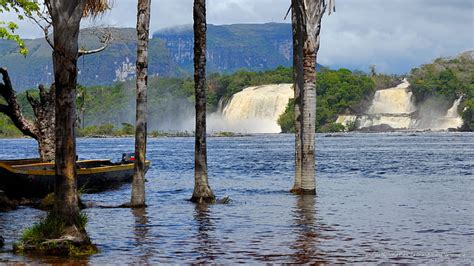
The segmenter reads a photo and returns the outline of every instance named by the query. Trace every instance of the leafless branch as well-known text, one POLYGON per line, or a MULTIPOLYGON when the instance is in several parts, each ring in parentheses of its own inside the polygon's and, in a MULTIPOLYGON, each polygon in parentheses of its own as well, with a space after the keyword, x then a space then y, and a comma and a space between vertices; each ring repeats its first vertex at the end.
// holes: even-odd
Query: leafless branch
POLYGON ((79 54, 78 56, 80 57, 84 55, 88 55, 98 53, 104 50, 108 47, 110 43, 113 39, 111 30, 110 30, 106 28, 101 28, 100 30, 96 28, 92 28, 92 32, 96 35, 98 35, 99 41, 102 45, 102 46, 96 49, 90 50, 85 49, 81 48, 79 50, 79 54))
POLYGON ((27 17, 37 24, 42 30, 44 34, 45 39, 52 49, 54 49, 54 44, 50 37, 50 29, 52 25, 51 20, 48 14, 44 11, 42 12, 36 12, 35 14, 27 15, 27 17))
POLYGON ((3 83, 0 83, 0 95, 4 98, 8 105, 1 105, 0 111, 5 114, 8 115, 16 127, 24 134, 33 138, 37 139, 37 129, 34 124, 25 118, 21 112, 21 108, 17 100, 15 92, 12 87, 12 85, 7 69, 3 68, 0 68, 0 73, 3 77, 3 83))
POLYGON ((286 20, 292 8, 291 3, 290 6, 287 11, 284 17, 284 20, 286 20))

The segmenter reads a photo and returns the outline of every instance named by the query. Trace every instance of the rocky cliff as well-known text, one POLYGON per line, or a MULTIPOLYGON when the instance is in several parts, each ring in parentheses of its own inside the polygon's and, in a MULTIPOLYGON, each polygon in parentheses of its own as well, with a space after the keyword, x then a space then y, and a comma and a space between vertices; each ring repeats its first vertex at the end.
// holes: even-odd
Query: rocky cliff
MULTIPOLYGON (((241 68, 255 71, 272 69, 280 65, 291 66, 291 26, 287 24, 268 23, 270 24, 247 24, 216 26, 208 24, 208 72, 229 73, 241 68)), ((122 81, 134 78, 134 65, 136 58, 135 30, 131 28, 112 28, 113 41, 110 46, 101 53, 85 56, 79 59, 79 83, 86 86, 97 85, 108 85, 118 81, 122 81)), ((192 74, 193 66, 193 34, 191 25, 163 30, 155 33, 150 41, 149 51, 150 55, 149 72, 151 76, 157 75, 164 76, 184 76, 192 74)), ((51 53, 51 49, 43 39, 24 40, 30 52, 25 58, 18 54, 16 44, 9 41, 0 40, 0 66, 8 68, 16 90, 21 91, 36 86, 41 83, 48 84, 53 80, 51 53)), ((80 46, 91 50, 100 46, 98 39, 91 30, 82 30, 80 38, 80 46)))

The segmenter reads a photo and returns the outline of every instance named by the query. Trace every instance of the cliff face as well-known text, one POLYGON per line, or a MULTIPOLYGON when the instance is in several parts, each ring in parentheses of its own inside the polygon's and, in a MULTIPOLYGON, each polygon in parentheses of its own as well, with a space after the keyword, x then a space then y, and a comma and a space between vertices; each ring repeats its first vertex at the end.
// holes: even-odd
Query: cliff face
MULTIPOLYGON (((129 28, 115 28, 111 30, 114 39, 106 50, 96 54, 81 57, 78 62, 79 73, 78 78, 80 84, 88 86, 93 85, 109 85, 116 81, 121 81, 133 78, 135 75, 134 66, 136 58, 136 38, 135 29, 129 28)), ((24 57, 18 54, 16 44, 4 40, 0 40, 0 66, 8 68, 14 87, 18 91, 22 91, 28 88, 36 87, 39 84, 50 84, 54 80, 51 56, 51 49, 44 39, 39 39, 25 40, 25 43, 29 50, 28 56, 24 57)), ((170 55, 167 51, 164 42, 158 39, 151 39, 149 48, 150 56, 150 62, 149 71, 150 75, 159 75, 169 76, 182 74, 181 70, 173 61, 170 55)), ((80 46, 87 49, 93 49, 101 46, 97 37, 90 30, 82 30, 80 37, 80 46)))
MULTIPOLYGON (((272 69, 280 65, 291 66, 291 48, 292 44, 290 24, 282 24, 270 23, 268 24, 245 24, 220 26, 208 25, 208 72, 230 73, 242 68, 255 71, 272 69)), ((133 66, 136 59, 136 37, 134 28, 112 28, 112 32, 114 40, 108 48, 100 53, 86 56, 79 59, 79 83, 86 86, 97 85, 109 85, 115 82, 131 79, 135 76, 133 66)), ((157 75, 164 76, 176 76, 193 75, 193 35, 192 26, 173 28, 156 32, 150 42, 149 50, 150 56, 149 72, 151 76, 157 75)), ((50 84, 53 78, 51 55, 51 49, 43 38, 24 41, 31 52, 25 57, 18 54, 16 44, 0 39, 0 66, 8 68, 16 90, 20 91, 34 87, 41 83, 50 84)), ((90 30, 83 30, 80 39, 80 46, 91 49, 100 47, 96 37, 90 30)))
MULTIPOLYGON (((212 25, 208 25, 208 41, 207 46, 208 72, 231 72, 243 68, 255 71, 271 69, 280 65, 287 66, 291 65, 292 48, 291 26, 287 24, 268 23, 270 24, 242 24, 218 26, 212 25)), ((193 33, 191 25, 178 28, 173 28, 156 32, 153 37, 163 40, 174 61, 182 68, 191 72, 193 65, 193 33)))

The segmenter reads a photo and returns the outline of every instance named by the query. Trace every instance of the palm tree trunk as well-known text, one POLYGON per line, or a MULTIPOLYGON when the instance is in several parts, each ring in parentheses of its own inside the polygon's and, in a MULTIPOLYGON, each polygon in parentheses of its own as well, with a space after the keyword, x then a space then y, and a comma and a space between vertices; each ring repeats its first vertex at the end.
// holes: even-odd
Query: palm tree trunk
POLYGON ((299 6, 301 6, 304 13, 303 32, 303 56, 304 78, 304 85, 302 93, 303 100, 302 115, 303 119, 302 132, 302 171, 301 194, 316 194, 315 159, 315 130, 316 108, 316 57, 319 49, 321 22, 326 6, 324 0, 297 0, 299 6))
POLYGON ((84 229, 79 226, 79 214, 76 172, 76 101, 77 68, 78 48, 78 42, 79 28, 85 3, 85 1, 50 1, 46 1, 52 18, 52 22, 54 29, 54 40, 53 63, 56 89, 55 93, 56 97, 55 108, 56 113, 55 120, 55 143, 56 147, 55 164, 55 184, 54 188, 55 196, 54 210, 53 211, 58 218, 65 222, 66 225, 76 229, 75 232, 81 234, 84 229))
POLYGON ((206 32, 207 28, 206 21, 206 5, 205 0, 195 0, 193 8, 194 28, 194 69, 195 93, 196 101, 195 105, 196 111, 195 148, 195 185, 191 201, 196 202, 211 202, 215 200, 215 197, 208 183, 207 162, 206 133, 206 93, 205 89, 206 77, 206 32))
POLYGON ((293 186, 290 191, 296 194, 300 193, 301 189, 302 153, 302 142, 301 129, 302 123, 301 110, 302 104, 301 100, 302 98, 301 93, 304 85, 303 74, 303 49, 302 45, 303 39, 302 33, 303 17, 303 13, 294 0, 292 0, 292 21, 293 43, 293 69, 294 91, 295 106, 294 107, 295 143, 295 177, 293 186))
POLYGON ((138 0, 137 23, 137 33, 138 39, 136 69, 137 76, 136 83, 137 88, 136 109, 136 124, 135 147, 135 154, 136 158, 134 166, 134 173, 132 185, 131 207, 145 207, 145 163, 147 132, 147 119, 146 115, 147 107, 148 54, 149 27, 150 21, 150 10, 151 0, 138 0))

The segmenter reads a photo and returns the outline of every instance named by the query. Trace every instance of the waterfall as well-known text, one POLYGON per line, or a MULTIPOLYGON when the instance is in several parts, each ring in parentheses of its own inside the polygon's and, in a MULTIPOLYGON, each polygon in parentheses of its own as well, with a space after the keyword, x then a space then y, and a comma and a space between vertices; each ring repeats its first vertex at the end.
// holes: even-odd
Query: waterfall
POLYGON ((406 129, 412 127, 412 113, 416 111, 413 100, 412 92, 408 90, 409 84, 405 78, 402 83, 395 87, 376 91, 371 105, 368 109, 365 115, 360 116, 357 123, 359 128, 375 126, 384 124, 396 129, 406 129))
POLYGON ((462 97, 459 97, 459 98, 455 100, 453 104, 447 111, 445 116, 437 118, 433 122, 429 127, 432 129, 438 130, 442 130, 452 128, 457 128, 461 127, 463 123, 462 119, 458 113, 458 108, 462 100, 462 97))
POLYGON ((450 109, 448 109, 446 117, 449 118, 458 118, 459 116, 458 111, 457 111, 460 104, 462 100, 462 96, 456 100, 455 101, 450 109))
POLYGON ((415 106, 412 92, 409 89, 409 82, 405 79, 402 83, 395 87, 376 91, 372 103, 364 114, 348 115, 342 115, 337 118, 336 122, 344 125, 348 127, 355 124, 358 129, 381 125, 387 125, 395 129, 428 130, 447 130, 451 128, 458 128, 462 126, 463 122, 457 111, 459 106, 462 101, 462 97, 456 99, 451 107, 447 110, 440 110, 439 106, 443 106, 439 102, 431 101, 427 101, 419 106, 415 106))
POLYGON ((413 102, 412 97, 412 92, 408 90, 409 84, 406 78, 402 83, 397 86, 393 88, 385 89, 376 91, 373 101, 367 112, 369 114, 401 114, 405 115, 414 112, 416 109, 413 102))
MULTIPOLYGON (((284 111, 290 99, 294 97, 294 93, 292 88, 292 84, 280 84, 276 85, 268 85, 252 87, 247 88, 238 93, 234 94, 227 103, 222 102, 221 121, 211 121, 210 126, 210 131, 229 131, 241 133, 280 133, 281 129, 277 122, 278 118, 284 111)), ((215 114, 212 119, 214 120, 218 119, 217 114, 215 114)))

